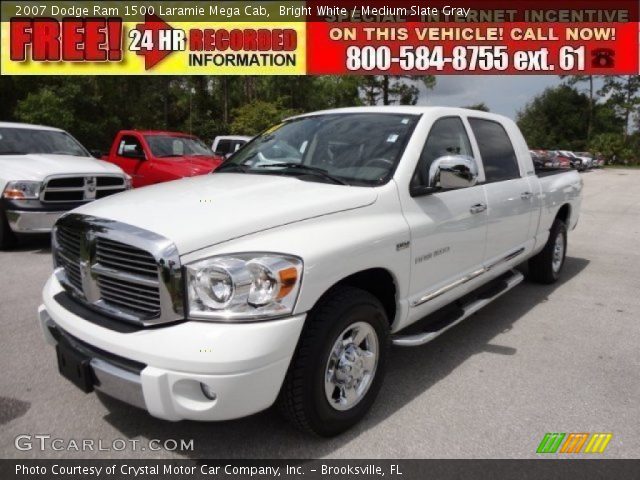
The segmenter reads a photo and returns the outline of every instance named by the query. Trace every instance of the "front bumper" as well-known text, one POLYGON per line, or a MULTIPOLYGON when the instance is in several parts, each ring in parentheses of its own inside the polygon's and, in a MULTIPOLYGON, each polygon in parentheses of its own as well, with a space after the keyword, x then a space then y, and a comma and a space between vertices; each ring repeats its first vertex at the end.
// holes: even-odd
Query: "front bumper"
POLYGON ((158 328, 148 328, 126 333, 119 332, 91 323, 63 308, 53 297, 63 290, 55 278, 51 277, 45 286, 43 294, 44 303, 39 309, 39 321, 46 339, 54 346, 62 337, 92 359, 90 363, 95 379, 94 388, 128 403, 145 409, 154 416, 173 421, 186 419, 208 421, 233 419, 249 415, 268 408, 276 399, 296 346, 306 315, 300 315, 279 320, 241 324, 228 324, 190 321, 158 328), (202 391, 201 384, 205 384, 217 395, 214 400, 207 398, 202 391))
POLYGON ((82 204, 71 202, 48 204, 44 203, 37 199, 27 200, 11 200, 0 197, 0 211, 5 212, 10 228, 14 233, 25 234, 50 233, 56 221, 65 213, 81 205, 82 204))
POLYGON ((31 233, 50 233, 55 223, 66 211, 22 211, 8 210, 6 213, 8 222, 11 229, 14 233, 26 234, 31 233))

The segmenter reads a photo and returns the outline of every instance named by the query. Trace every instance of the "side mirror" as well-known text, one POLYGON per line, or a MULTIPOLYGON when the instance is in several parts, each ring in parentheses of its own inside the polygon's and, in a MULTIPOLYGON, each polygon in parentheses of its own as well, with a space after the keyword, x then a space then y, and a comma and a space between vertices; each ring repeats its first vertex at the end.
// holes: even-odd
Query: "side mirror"
POLYGON ((93 149, 88 152, 95 158, 100 159, 101 159, 104 154, 105 153, 100 150, 96 149, 93 149))
POLYGON ((415 197, 430 194, 442 190, 446 190, 464 188, 473 186, 477 183, 478 175, 478 169, 475 160, 469 157, 462 155, 448 155, 439 158, 433 161, 429 169, 428 178, 428 185, 423 185, 411 187, 410 194, 415 197))
POLYGON ((473 186, 477 183, 478 173, 478 169, 475 160, 469 157, 461 155, 450 155, 441 157, 435 160, 431 165, 429 170, 428 183, 430 188, 451 189, 464 188, 473 186))

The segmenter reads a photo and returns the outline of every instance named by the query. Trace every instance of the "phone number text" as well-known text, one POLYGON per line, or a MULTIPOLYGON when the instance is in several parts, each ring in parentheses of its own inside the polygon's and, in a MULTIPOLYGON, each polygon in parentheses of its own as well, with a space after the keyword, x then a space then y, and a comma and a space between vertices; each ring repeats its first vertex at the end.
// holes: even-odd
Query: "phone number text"
POLYGON ((348 46, 346 52, 346 68, 350 71, 385 71, 398 68, 403 71, 426 71, 431 70, 440 71, 450 68, 456 71, 505 71, 511 68, 520 71, 572 71, 585 69, 585 47, 565 46, 559 49, 557 57, 552 59, 549 49, 525 50, 510 51, 506 46, 455 46, 450 55, 446 54, 443 46, 406 46, 400 46, 397 56, 389 46, 348 46))

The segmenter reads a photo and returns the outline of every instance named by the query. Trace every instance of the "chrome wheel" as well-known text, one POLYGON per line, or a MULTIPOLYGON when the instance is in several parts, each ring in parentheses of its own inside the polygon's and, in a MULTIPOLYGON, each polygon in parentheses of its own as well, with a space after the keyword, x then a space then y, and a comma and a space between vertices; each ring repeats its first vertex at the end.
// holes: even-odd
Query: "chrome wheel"
POLYGON ((559 233, 556 238, 554 245, 552 257, 552 268, 555 273, 558 273, 563 263, 564 258, 565 244, 563 233, 559 233))
POLYGON ((325 389, 326 399, 333 408, 340 411, 350 410, 364 398, 372 383, 375 375, 378 362, 379 344, 377 333, 369 323, 363 322, 357 322, 346 328, 337 338, 330 353, 325 370, 325 389))

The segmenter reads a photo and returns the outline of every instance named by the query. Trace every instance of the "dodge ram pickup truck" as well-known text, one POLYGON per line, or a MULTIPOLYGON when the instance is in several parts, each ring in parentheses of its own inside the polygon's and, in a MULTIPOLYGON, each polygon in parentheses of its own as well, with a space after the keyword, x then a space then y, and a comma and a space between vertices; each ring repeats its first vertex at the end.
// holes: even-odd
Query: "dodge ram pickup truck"
POLYGON ((117 165, 132 177, 133 187, 141 187, 182 178, 210 173, 223 162, 223 158, 215 155, 203 142, 196 137, 188 134, 176 132, 124 130, 118 133, 115 138, 108 154, 102 159, 117 165))
POLYGON ((526 143, 514 122, 498 115, 462 109, 435 107, 359 107, 310 113, 287 120, 264 132, 227 160, 214 174, 136 190, 81 207, 59 219, 53 239, 54 272, 44 288, 39 317, 45 338, 56 347, 60 373, 86 392, 96 390, 147 410, 151 415, 168 420, 226 420, 250 415, 276 403, 296 426, 326 437, 337 434, 354 425, 368 412, 381 386, 390 345, 422 346, 521 282, 524 276, 514 268, 528 259, 531 279, 549 284, 559 279, 565 259, 568 232, 577 225, 581 202, 582 180, 574 170, 537 177, 526 143))
POLYGON ((60 129, 19 123, 0 122, 0 249, 14 245, 20 235, 50 232, 55 221, 64 213, 85 203, 129 189, 129 179, 118 167, 92 157, 86 149, 68 133, 60 129))

